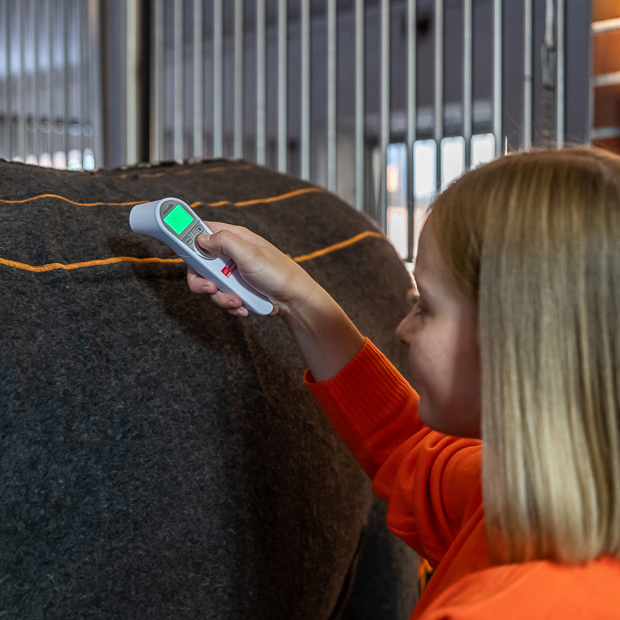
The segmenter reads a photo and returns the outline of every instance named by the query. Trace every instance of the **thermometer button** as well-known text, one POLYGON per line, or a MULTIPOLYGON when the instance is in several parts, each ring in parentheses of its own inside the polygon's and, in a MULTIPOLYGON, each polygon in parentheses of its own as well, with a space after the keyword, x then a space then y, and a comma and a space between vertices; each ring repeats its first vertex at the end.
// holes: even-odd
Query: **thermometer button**
POLYGON ((194 246, 195 251, 202 257, 207 260, 213 260, 218 257, 207 255, 201 247, 196 243, 194 246))

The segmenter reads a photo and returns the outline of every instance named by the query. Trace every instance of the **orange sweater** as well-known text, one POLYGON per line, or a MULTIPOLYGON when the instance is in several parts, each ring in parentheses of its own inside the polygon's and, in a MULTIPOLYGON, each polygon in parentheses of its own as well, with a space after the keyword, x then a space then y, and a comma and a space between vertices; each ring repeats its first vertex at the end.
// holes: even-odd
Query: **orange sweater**
POLYGON ((387 527, 429 561, 435 571, 411 617, 432 620, 498 619, 507 620, 575 618, 620 619, 620 563, 617 559, 603 558, 582 566, 567 566, 548 561, 490 566, 487 548, 480 476, 481 444, 478 440, 453 438, 424 427, 417 415, 418 395, 384 356, 368 340, 359 355, 334 378, 324 382, 315 382, 310 372, 306 372, 306 384, 324 410, 334 426, 372 480, 374 492, 388 503, 387 527))

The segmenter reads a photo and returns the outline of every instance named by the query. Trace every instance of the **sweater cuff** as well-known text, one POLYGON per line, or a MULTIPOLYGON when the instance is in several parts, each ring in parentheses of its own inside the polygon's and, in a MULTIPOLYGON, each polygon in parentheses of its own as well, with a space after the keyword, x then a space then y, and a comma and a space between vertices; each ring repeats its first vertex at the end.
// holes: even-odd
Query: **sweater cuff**
POLYGON ((336 375, 327 381, 316 382, 308 369, 304 377, 305 383, 341 437, 350 445, 372 434, 397 412, 402 411, 403 403, 410 400, 413 394, 417 403, 417 396, 407 381, 367 337, 364 346, 355 358, 336 375), (349 412, 356 412, 353 417, 349 412))

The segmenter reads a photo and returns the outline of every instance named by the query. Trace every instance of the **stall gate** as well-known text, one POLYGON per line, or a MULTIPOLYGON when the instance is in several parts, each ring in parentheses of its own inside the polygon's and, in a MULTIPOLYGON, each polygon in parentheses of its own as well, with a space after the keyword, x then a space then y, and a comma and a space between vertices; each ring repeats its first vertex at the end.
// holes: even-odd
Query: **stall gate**
POLYGON ((412 262, 420 222, 433 195, 466 169, 514 149, 590 142, 590 61, 591 9, 590 0, 0 0, 0 157, 73 169, 209 157, 243 158, 324 186, 376 220, 405 260, 412 262))

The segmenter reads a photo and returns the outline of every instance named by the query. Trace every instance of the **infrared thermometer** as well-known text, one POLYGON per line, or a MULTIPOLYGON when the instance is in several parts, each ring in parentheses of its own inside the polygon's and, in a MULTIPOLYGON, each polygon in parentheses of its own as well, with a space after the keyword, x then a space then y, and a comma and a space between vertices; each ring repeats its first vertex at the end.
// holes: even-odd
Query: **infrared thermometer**
POLYGON ((237 294, 249 310, 261 315, 267 315, 274 309, 267 297, 255 290, 240 276, 235 261, 224 253, 215 258, 207 256, 196 243, 196 238, 202 234, 212 234, 212 232, 186 203, 176 198, 169 197, 157 201, 136 205, 130 213, 130 227, 136 233, 156 238, 167 245, 182 259, 203 277, 215 283, 220 291, 237 294))

